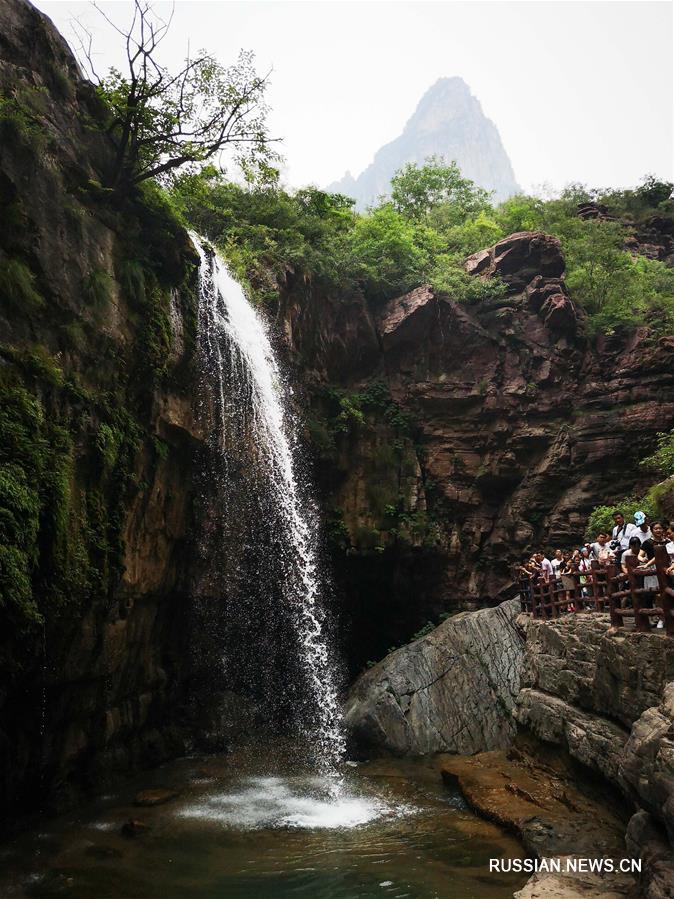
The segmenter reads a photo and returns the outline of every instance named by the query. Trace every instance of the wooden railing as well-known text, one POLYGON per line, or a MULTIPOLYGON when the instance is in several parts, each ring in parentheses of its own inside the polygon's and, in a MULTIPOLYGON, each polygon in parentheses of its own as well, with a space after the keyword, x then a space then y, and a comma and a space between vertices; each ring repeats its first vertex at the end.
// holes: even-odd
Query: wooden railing
POLYGON ((664 546, 655 547, 655 565, 650 569, 641 568, 635 556, 625 558, 626 574, 617 564, 601 565, 594 560, 588 572, 575 572, 565 576, 573 579, 574 589, 570 590, 559 580, 546 581, 541 577, 531 581, 525 578, 520 580, 520 594, 522 610, 529 613, 535 618, 552 619, 564 614, 587 611, 608 612, 613 627, 621 626, 626 618, 633 618, 635 629, 642 632, 651 630, 652 623, 662 619, 666 635, 674 636, 674 582, 667 572, 671 562, 664 546), (657 575, 658 587, 651 589, 643 587, 644 576, 657 575))

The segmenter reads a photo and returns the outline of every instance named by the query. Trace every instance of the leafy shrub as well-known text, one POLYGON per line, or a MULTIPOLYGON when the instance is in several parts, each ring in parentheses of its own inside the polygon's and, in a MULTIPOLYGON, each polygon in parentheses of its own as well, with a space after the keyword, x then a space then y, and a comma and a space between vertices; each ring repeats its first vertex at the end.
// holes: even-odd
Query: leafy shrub
POLYGON ((463 260, 455 254, 439 254, 436 259, 435 265, 430 274, 429 280, 434 289, 441 293, 447 294, 450 298, 458 301, 473 302, 504 295, 506 291, 506 284, 499 278, 492 278, 486 281, 479 278, 468 275, 463 266, 463 260))
POLYGON ((23 311, 32 312, 43 306, 44 300, 35 287, 35 277, 26 264, 17 259, 7 259, 0 262, 0 300, 10 305, 16 311, 23 311))
POLYGON ((9 144, 29 155, 33 161, 44 149, 46 142, 46 134, 36 115, 40 111, 44 112, 45 93, 43 88, 37 88, 17 87, 13 96, 0 96, 0 137, 9 144))
POLYGON ((646 495, 646 502, 655 512, 657 516, 664 518, 670 522, 674 520, 674 478, 671 478, 650 488, 646 495))
POLYGON ((670 475, 674 474, 674 428, 668 432, 660 432, 657 436, 657 448, 653 454, 643 459, 640 463, 643 467, 660 472, 662 474, 670 475))
POLYGON ((634 523, 634 512, 641 511, 651 517, 658 513, 651 497, 647 494, 644 498, 627 497, 610 506, 602 505, 595 507, 589 517, 586 528, 585 536, 587 540, 594 540, 600 531, 610 534, 615 524, 613 517, 614 511, 621 511, 627 523, 634 523))
POLYGON ((146 298, 145 273, 142 264, 136 260, 125 260, 120 267, 119 279, 123 289, 127 297, 134 302, 139 304, 144 302, 146 298))
POLYGON ((85 284, 85 295, 92 306, 100 308, 104 306, 110 301, 114 282, 111 276, 105 271, 100 269, 96 269, 89 274, 85 284))

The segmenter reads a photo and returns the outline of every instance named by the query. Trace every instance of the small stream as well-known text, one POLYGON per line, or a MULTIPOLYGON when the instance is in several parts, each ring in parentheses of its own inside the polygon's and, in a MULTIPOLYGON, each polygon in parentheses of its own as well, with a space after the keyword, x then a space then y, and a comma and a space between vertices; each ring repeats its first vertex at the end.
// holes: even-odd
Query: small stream
POLYGON ((76 899, 165 899, 188 896, 192 899, 284 899, 289 896, 316 899, 364 899, 388 897, 422 899, 508 899, 526 880, 522 876, 489 874, 489 857, 523 857, 522 847, 499 828, 472 815, 460 797, 445 788, 440 776, 441 757, 425 760, 379 760, 347 766, 338 798, 329 777, 298 772, 292 749, 264 759, 243 750, 229 756, 186 758, 165 766, 127 785, 124 792, 106 797, 73 814, 54 819, 0 849, 0 895, 4 897, 72 897, 76 899), (139 807, 133 803, 136 791, 160 787, 176 791, 177 796, 159 806, 139 807), (132 837, 122 835, 122 826, 132 817, 148 827, 132 837))

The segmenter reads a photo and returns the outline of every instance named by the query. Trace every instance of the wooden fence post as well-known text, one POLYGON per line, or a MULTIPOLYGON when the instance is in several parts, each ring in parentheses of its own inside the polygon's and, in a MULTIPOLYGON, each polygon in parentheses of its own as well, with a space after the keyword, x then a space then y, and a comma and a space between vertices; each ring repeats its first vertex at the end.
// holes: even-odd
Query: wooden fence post
POLYGON ((668 636, 674 636, 674 591, 670 585, 669 581, 669 577, 666 572, 671 563, 665 545, 655 547, 655 559, 659 588, 659 597, 665 631, 668 636))
POLYGON ((614 588, 620 585, 615 580, 620 572, 619 565, 617 568, 615 562, 611 562, 607 568, 607 593, 609 608, 610 619, 612 627, 619 627, 622 623, 622 617, 616 611, 616 605, 618 601, 614 594, 618 591, 614 588))
POLYGON ((635 624, 635 630, 642 632, 646 632, 650 631, 650 622, 649 617, 641 612, 641 605, 638 589, 637 577, 633 571, 638 565, 638 558, 635 556, 628 556, 626 562, 628 577, 634 612, 635 624))

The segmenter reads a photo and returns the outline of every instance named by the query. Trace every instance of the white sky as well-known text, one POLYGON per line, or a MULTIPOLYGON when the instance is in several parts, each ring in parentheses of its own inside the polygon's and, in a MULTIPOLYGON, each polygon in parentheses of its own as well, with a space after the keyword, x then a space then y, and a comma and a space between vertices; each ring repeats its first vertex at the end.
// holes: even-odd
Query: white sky
MULTIPOLYGON (((240 48, 255 50, 259 72, 274 67, 268 97, 273 135, 284 137, 285 178, 293 187, 312 182, 323 187, 349 169, 357 176, 380 146, 398 135, 425 90, 440 76, 461 75, 498 128, 520 184, 527 190, 545 184, 557 189, 574 180, 594 186, 634 186, 646 172, 674 180, 673 7, 668 0, 585 2, 546 0, 487 2, 319 2, 315 0, 231 0, 177 0, 171 32, 163 46, 165 63, 176 67, 184 58, 188 39, 192 50, 206 49, 226 64, 233 62, 240 48)), ((50 16, 67 39, 72 40, 71 19, 78 16, 93 31, 99 69, 121 62, 119 40, 90 4, 73 0, 35 0, 37 6, 50 16)), ((131 4, 126 0, 100 4, 119 23, 128 21, 131 4)), ((162 16, 171 12, 168 2, 154 4, 162 16)))

